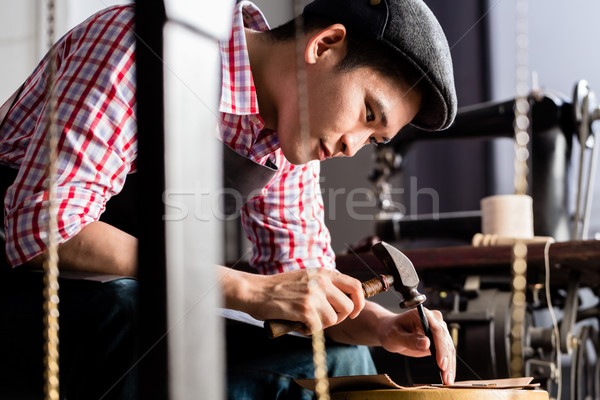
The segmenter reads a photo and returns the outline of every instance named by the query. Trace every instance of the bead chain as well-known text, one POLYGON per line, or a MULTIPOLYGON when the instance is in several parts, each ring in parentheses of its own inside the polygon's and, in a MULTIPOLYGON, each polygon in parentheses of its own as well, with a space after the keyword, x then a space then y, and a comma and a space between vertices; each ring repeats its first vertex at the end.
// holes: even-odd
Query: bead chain
MULTIPOLYGON (((529 155, 528 144, 530 139, 529 130, 530 124, 528 94, 528 0, 517 0, 516 5, 516 87, 514 133, 515 159, 514 164, 515 174, 514 178, 515 194, 520 195, 526 195, 528 188, 527 178, 528 172, 528 161, 529 155)), ((519 240, 513 247, 512 280, 512 305, 510 338, 511 346, 511 360, 510 369, 512 377, 522 377, 524 370, 523 345, 525 328, 526 302, 527 245, 519 240)))
MULTIPOLYGON (((306 72, 304 58, 304 43, 303 39, 304 35, 303 19, 300 17, 295 21, 296 39, 295 47, 296 51, 297 95, 298 102, 300 138, 304 141, 308 141, 309 133, 308 98, 306 80, 306 72)), ((327 373, 325 338, 323 330, 312 333, 312 343, 314 370, 316 384, 315 391, 318 400, 329 400, 329 384, 327 373)), ((294 10, 294 15, 301 16, 303 8, 303 2, 300 0, 293 0, 294 10)), ((306 270, 309 276, 309 285, 313 284, 317 284, 313 278, 316 272, 310 268, 306 270)))
POLYGON ((48 196, 47 205, 49 217, 47 230, 48 234, 47 251, 43 265, 44 271, 44 302, 45 356, 44 360, 45 370, 44 392, 47 400, 59 400, 59 355, 58 351, 59 339, 59 313, 58 306, 59 300, 58 291, 59 287, 58 278, 58 258, 56 234, 58 230, 57 217, 56 184, 58 136, 56 122, 56 105, 53 97, 54 83, 56 72, 54 41, 55 7, 54 0, 47 0, 47 36, 49 49, 53 49, 48 59, 49 74, 47 79, 48 101, 46 116, 48 156, 47 183, 48 196))

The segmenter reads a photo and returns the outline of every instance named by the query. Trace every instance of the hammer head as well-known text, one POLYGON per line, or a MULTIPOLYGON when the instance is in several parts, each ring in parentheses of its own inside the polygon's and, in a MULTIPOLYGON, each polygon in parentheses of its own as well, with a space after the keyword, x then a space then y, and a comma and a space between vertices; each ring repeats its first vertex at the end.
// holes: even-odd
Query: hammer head
POLYGON ((412 263, 401 251, 390 245, 384 242, 379 242, 372 247, 372 251, 383 264, 389 274, 394 277, 394 288, 402 295, 403 301, 399 304, 403 308, 412 308, 421 304, 426 300, 426 296, 418 292, 417 287, 419 283, 419 279, 412 263))

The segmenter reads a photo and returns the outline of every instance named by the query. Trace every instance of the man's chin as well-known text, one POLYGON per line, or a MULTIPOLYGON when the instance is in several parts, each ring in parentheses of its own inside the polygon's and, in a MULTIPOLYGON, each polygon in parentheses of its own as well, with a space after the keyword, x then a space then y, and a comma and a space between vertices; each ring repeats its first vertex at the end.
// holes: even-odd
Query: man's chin
POLYGON ((303 165, 311 161, 316 160, 316 158, 304 158, 300 157, 296 158, 291 158, 286 157, 286 160, 290 162, 291 164, 296 165, 303 165))
POLYGON ((289 162, 294 165, 302 165, 314 160, 318 160, 318 157, 314 155, 307 152, 307 154, 302 154, 305 152, 299 151, 304 149, 300 149, 296 146, 291 150, 287 149, 282 146, 281 149, 285 158, 289 162))

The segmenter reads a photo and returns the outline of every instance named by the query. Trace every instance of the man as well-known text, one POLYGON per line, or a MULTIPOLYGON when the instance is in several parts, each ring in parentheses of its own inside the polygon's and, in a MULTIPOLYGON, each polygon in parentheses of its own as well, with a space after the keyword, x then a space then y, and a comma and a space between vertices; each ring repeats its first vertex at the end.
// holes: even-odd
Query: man
MULTIPOLYGON (((234 14, 232 38, 221 46, 223 69, 221 104, 221 140, 238 154, 258 163, 277 168, 266 185, 245 203, 241 211, 245 232, 254 245, 252 263, 261 274, 250 274, 219 267, 226 307, 245 312, 260 320, 283 319, 304 322, 306 334, 324 328, 329 339, 349 346, 330 344, 331 354, 356 354, 363 364, 352 370, 340 357, 331 365, 339 374, 374 372, 362 345, 384 346, 387 350, 413 356, 428 355, 429 342, 419 329, 419 319, 413 312, 396 315, 364 299, 359 281, 336 272, 318 188, 319 161, 336 156, 353 156, 363 144, 388 142, 408 122, 432 130, 445 128, 453 121, 456 105, 448 46, 436 20, 420 0, 317 0, 305 8, 302 43, 307 85, 305 100, 297 90, 294 22, 270 31, 260 11, 248 1, 237 4, 234 14), (308 130, 298 121, 304 106, 308 110, 308 130)), ((7 257, 15 271, 40 268, 45 246, 45 122, 44 117, 47 63, 57 64, 58 122, 61 138, 58 145, 59 252, 61 269, 135 277, 137 269, 137 240, 134 234, 102 220, 102 211, 111 209, 112 198, 131 180, 137 154, 135 110, 133 7, 112 7, 91 17, 60 40, 55 58, 46 57, 26 82, 0 129, 0 163, 18 172, 5 197, 7 257)), ((91 398, 106 395, 124 399, 134 383, 121 378, 136 359, 125 350, 133 341, 131 333, 117 339, 114 334, 135 309, 136 282, 130 278, 91 288, 76 282, 60 288, 65 301, 61 300, 61 340, 66 352, 61 373, 69 398, 91 398), (106 304, 126 304, 109 314, 106 304), (101 356, 104 348, 111 348, 116 357, 101 356), (82 358, 79 350, 99 349, 82 358), (95 340, 80 343, 91 332, 95 340), (91 381, 89 371, 102 378, 91 381)), ((262 381, 251 395, 238 392, 248 384, 244 372, 229 371, 231 397, 289 394, 292 399, 293 385, 279 379, 293 369, 279 362, 292 354, 306 354, 306 346, 286 337, 282 355, 268 365, 280 378, 262 381)), ((454 381, 455 352, 440 313, 428 313, 438 350, 438 363, 446 383, 454 381)), ((229 367, 260 362, 264 356, 242 360, 229 358, 229 367)), ((29 279, 13 272, 4 282, 20 282, 29 279)), ((9 296, 23 298, 27 293, 13 290, 9 296)), ((231 342, 233 346, 239 337, 229 331, 231 342)), ((294 378, 308 374, 304 368, 294 378)))

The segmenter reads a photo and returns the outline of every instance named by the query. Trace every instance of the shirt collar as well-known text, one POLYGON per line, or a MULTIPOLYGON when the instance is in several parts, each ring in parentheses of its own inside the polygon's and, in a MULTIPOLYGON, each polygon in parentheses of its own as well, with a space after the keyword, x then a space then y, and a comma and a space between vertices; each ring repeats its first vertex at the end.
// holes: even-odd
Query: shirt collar
POLYGON ((250 1, 242 1, 236 5, 233 16, 232 35, 228 42, 221 42, 222 80, 222 87, 219 112, 241 115, 259 114, 258 105, 255 88, 250 66, 244 28, 260 31, 268 30, 269 26, 262 12, 250 1))

